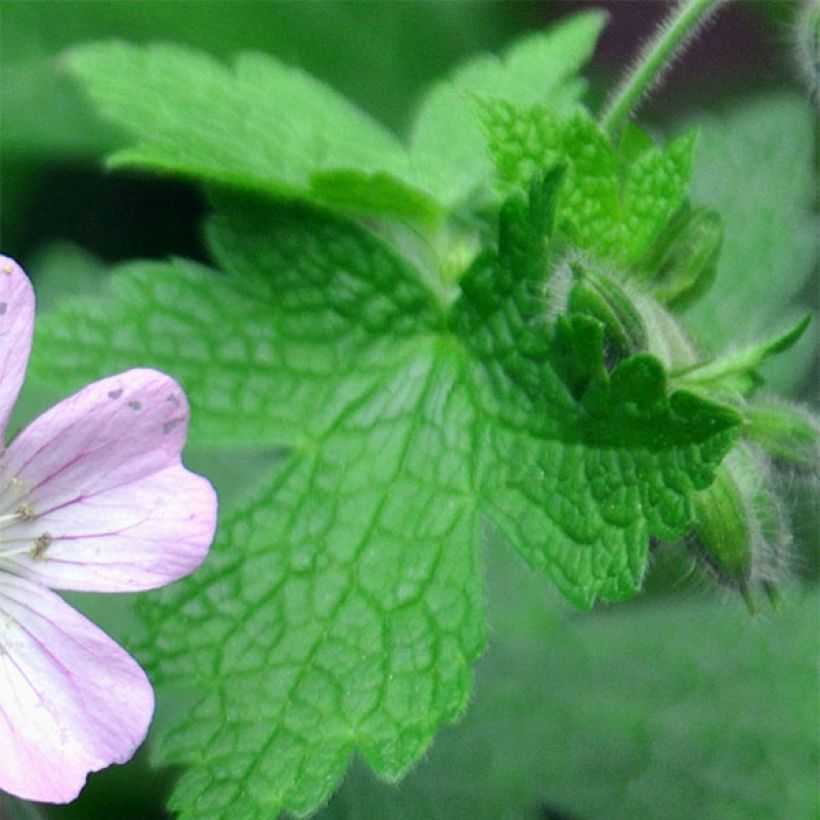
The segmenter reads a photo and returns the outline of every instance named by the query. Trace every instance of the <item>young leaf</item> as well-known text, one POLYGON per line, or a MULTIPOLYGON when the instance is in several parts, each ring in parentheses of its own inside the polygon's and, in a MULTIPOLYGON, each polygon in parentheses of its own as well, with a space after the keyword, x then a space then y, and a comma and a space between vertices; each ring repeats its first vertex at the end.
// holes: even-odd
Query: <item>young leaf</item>
POLYGON ((629 165, 624 183, 623 196, 627 243, 626 261, 634 263, 648 247, 654 238, 683 203, 691 175, 697 136, 696 132, 689 132, 676 139, 663 149, 652 146, 629 165))
POLYGON ((684 201, 696 139, 694 134, 685 134, 664 149, 657 148, 644 134, 638 139, 631 130, 622 155, 618 154, 598 124, 580 109, 567 116, 545 106, 521 106, 502 99, 485 98, 478 103, 489 149, 496 166, 498 181, 503 191, 526 188, 534 172, 560 161, 567 164, 567 182, 558 212, 559 227, 571 242, 579 248, 594 251, 600 258, 626 265, 635 263, 684 201))
POLYGON ((428 190, 450 206, 465 202, 471 193, 482 195, 492 177, 492 163, 486 152, 486 143, 472 102, 477 98, 491 97, 515 104, 543 104, 558 110, 565 110, 579 101, 586 85, 575 76, 590 58, 607 17, 598 10, 584 12, 559 23, 546 32, 532 35, 518 42, 499 59, 490 55, 479 56, 456 70, 450 78, 433 86, 422 102, 411 137, 411 153, 428 190))

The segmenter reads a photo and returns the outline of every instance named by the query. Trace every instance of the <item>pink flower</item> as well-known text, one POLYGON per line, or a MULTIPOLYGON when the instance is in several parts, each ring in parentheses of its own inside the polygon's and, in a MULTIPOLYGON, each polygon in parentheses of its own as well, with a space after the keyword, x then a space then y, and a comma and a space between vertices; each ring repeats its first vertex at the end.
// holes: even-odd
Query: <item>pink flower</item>
POLYGON ((44 413, 2 449, 9 417, 23 381, 31 347, 35 297, 25 272, 9 258, 0 255, 0 632, 0 789, 26 799, 58 803, 72 801, 83 787, 88 773, 129 759, 145 738, 154 708, 153 692, 144 671, 110 638, 48 588, 108 592, 135 591, 160 587, 192 572, 204 559, 215 532, 216 496, 207 480, 184 469, 179 457, 186 438, 189 410, 182 390, 167 374, 139 368, 96 382, 44 413))

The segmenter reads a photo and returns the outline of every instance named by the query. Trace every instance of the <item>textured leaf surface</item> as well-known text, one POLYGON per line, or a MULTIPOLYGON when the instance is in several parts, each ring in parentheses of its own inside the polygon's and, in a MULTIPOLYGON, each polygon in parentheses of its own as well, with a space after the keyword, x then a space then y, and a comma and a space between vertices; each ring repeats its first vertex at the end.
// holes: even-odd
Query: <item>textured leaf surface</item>
POLYGON ((648 138, 630 151, 631 156, 619 155, 596 122, 580 109, 566 116, 542 105, 521 106, 502 99, 486 98, 479 106, 489 148, 495 163, 498 181, 502 190, 526 188, 535 172, 561 162, 567 166, 567 180, 558 210, 558 226, 577 247, 594 251, 602 258, 622 264, 631 264, 646 250, 666 222, 683 202, 690 176, 695 139, 693 134, 684 135, 664 149, 657 148, 648 138))
POLYGON ((501 213, 499 253, 482 255, 462 280, 462 296, 454 309, 454 322, 477 361, 474 371, 476 400, 493 423, 484 439, 490 454, 487 505, 492 520, 532 565, 547 569, 564 594, 581 606, 589 606, 599 596, 608 601, 630 597, 639 586, 645 564, 649 532, 667 540, 682 537, 690 519, 689 496, 694 489, 709 485, 714 467, 728 450, 737 431, 738 417, 732 412, 684 392, 668 393, 663 368, 654 357, 642 354, 625 360, 609 374, 604 367, 603 341, 592 323, 574 322, 591 334, 566 354, 591 374, 577 395, 558 374, 566 356, 544 320, 543 276, 548 264, 544 235, 550 233, 555 216, 555 173, 534 186, 528 203, 514 195, 501 213))
POLYGON ((40 324, 35 366, 38 373, 73 378, 131 363, 130 356, 169 368, 182 378, 201 423, 198 440, 215 444, 258 440, 290 447, 288 455, 254 500, 227 518, 207 567, 148 606, 145 652, 159 678, 192 691, 194 704, 159 740, 159 761, 189 764, 172 802, 185 818, 274 816, 279 810, 308 811, 328 797, 357 749, 381 776, 395 779, 422 753, 439 725, 457 718, 470 696, 470 667, 484 643, 479 552, 482 521, 491 520, 532 564, 548 571, 568 597, 584 606, 634 595, 642 578, 649 534, 678 538, 689 525, 689 496, 708 480, 733 440, 735 414, 684 393, 668 395, 663 367, 650 355, 635 356, 607 373, 600 336, 584 389, 572 392, 557 363, 575 354, 560 350, 543 318, 542 285, 549 275, 547 248, 559 174, 533 186, 529 201, 516 194, 502 210, 499 249, 483 252, 462 280, 461 296, 446 313, 412 268, 369 233, 343 220, 239 198, 222 199, 208 235, 227 276, 185 263, 137 267, 119 274, 110 297, 77 300, 40 324), (87 340, 81 347, 65 344, 68 322, 87 340))
POLYGON ((815 779, 820 756, 815 728, 818 703, 815 667, 817 594, 791 590, 784 610, 764 619, 751 619, 739 604, 713 600, 655 599, 634 607, 593 613, 578 620, 521 569, 492 561, 488 585, 490 642, 486 658, 478 665, 475 700, 463 722, 443 731, 427 758, 397 787, 380 784, 360 767, 355 767, 342 789, 320 816, 321 820, 500 820, 531 820, 548 806, 551 812, 595 820, 722 818, 774 818, 815 817, 820 809, 815 779))
POLYGON ((117 370, 150 362, 175 374, 198 410, 190 433, 196 443, 289 445, 315 436, 326 426, 340 404, 372 389, 385 368, 390 368, 401 335, 435 321, 435 307, 413 271, 365 231, 331 217, 305 216, 301 210, 255 210, 253 202, 225 209, 209 230, 216 257, 223 260, 229 276, 186 262, 133 264, 119 270, 111 281, 108 298, 68 301, 52 322, 38 324, 33 372, 72 389, 117 370), (60 378, 52 371, 59 360, 60 378))
POLYGON ((316 451, 292 456, 256 500, 225 523, 215 556, 195 584, 164 599, 181 616, 166 622, 150 652, 162 654, 161 676, 184 686, 195 680, 205 689, 195 708, 165 737, 158 750, 158 762, 196 764, 181 781, 172 805, 190 817, 270 817, 283 807, 306 812, 322 801, 342 776, 356 748, 381 775, 395 779, 423 752, 441 722, 454 720, 466 704, 470 689, 470 664, 482 646, 483 618, 477 550, 478 520, 469 471, 473 412, 454 385, 450 362, 423 349, 373 395, 350 409, 316 451))

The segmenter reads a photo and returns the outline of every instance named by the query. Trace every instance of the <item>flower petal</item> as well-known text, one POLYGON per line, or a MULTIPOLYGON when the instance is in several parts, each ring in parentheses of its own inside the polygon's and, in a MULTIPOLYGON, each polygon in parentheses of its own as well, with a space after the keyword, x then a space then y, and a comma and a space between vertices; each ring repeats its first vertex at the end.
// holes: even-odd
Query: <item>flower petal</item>
POLYGON ((112 639, 50 591, 24 579, 0 573, 0 789, 28 800, 63 803, 73 800, 82 788, 89 772, 129 760, 146 736, 155 704, 150 683, 136 662, 112 639))
POLYGON ((0 453, 3 449, 8 421, 24 380, 31 346, 34 319, 35 301, 31 284, 21 267, 9 257, 0 255, 0 453))
POLYGON ((6 515, 25 510, 25 518, 8 525, 0 534, 0 567, 52 587, 92 591, 131 591, 160 587, 193 571, 204 559, 213 538, 216 521, 216 495, 208 481, 184 468, 179 459, 187 431, 188 407, 183 392, 169 376, 152 370, 133 370, 95 383, 52 408, 26 428, 13 443, 0 466, 7 485, 1 502, 6 515))

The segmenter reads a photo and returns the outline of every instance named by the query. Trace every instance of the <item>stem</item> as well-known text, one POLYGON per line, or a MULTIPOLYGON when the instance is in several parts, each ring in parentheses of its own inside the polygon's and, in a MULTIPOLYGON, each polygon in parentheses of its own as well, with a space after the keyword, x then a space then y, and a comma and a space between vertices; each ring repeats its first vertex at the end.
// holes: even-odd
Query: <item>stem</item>
POLYGON ((657 34, 640 55, 635 65, 622 81, 612 96, 601 117, 602 128, 612 136, 621 128, 623 122, 652 84, 657 81, 676 51, 694 34, 698 27, 722 0, 683 0, 661 25, 657 34))

